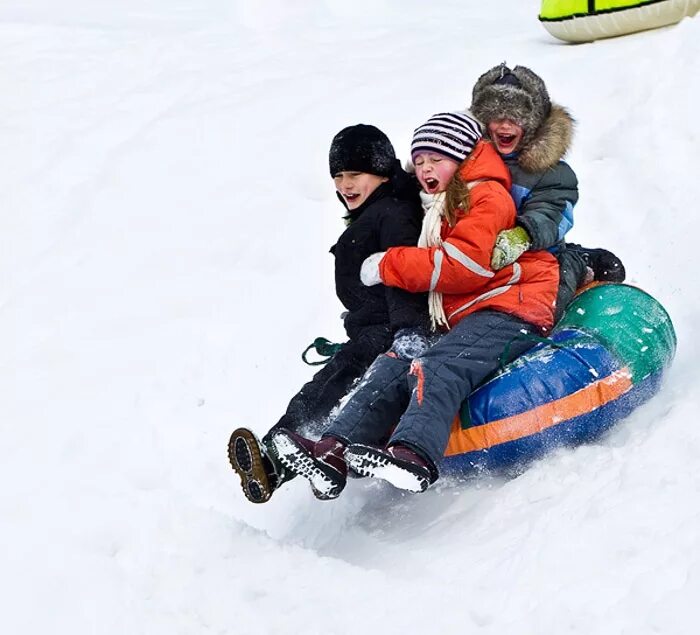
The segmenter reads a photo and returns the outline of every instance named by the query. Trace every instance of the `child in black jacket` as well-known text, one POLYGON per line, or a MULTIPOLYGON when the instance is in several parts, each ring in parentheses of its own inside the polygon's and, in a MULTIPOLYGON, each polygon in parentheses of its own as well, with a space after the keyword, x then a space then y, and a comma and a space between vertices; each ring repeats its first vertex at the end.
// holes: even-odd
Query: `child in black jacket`
POLYGON ((427 299, 425 294, 412 294, 400 289, 382 286, 366 287, 360 281, 360 267, 368 256, 394 246, 416 246, 421 229, 422 213, 417 182, 403 170, 386 135, 374 126, 359 124, 343 129, 333 138, 329 154, 329 166, 339 199, 347 211, 345 218, 347 227, 331 250, 335 257, 335 282, 337 296, 345 307, 344 325, 349 339, 321 370, 291 399, 286 412, 259 442, 251 430, 242 427, 232 432, 228 449, 230 463, 239 476, 244 493, 251 502, 265 503, 279 485, 293 475, 284 473, 272 450, 271 435, 278 429, 318 432, 325 424, 330 413, 379 354, 392 348, 403 355, 413 356, 428 346, 424 335, 427 325, 427 299))

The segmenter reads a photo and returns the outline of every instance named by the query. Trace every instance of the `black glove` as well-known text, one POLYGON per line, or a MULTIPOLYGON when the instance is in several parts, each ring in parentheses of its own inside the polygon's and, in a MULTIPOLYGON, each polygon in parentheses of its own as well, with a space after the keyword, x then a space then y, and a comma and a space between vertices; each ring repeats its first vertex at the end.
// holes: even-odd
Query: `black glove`
POLYGON ((412 328, 403 328, 398 330, 395 335, 390 351, 397 355, 401 359, 409 361, 423 354, 429 347, 428 337, 424 329, 416 327, 412 328))

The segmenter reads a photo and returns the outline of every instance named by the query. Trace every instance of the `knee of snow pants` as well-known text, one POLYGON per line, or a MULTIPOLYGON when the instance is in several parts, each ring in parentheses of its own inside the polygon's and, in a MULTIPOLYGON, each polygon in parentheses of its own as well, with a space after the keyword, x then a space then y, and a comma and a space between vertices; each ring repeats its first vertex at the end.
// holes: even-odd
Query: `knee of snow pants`
POLYGON ((447 444, 452 422, 462 403, 474 389, 499 368, 501 357, 509 344, 509 360, 514 358, 534 345, 532 339, 519 339, 523 334, 532 332, 534 326, 516 317, 496 311, 480 311, 465 317, 422 356, 413 361, 409 374, 410 402, 390 440, 389 444, 402 443, 417 450, 435 465, 442 459, 447 444))
POLYGON ((281 428, 318 435, 328 423, 327 419, 332 411, 351 389, 353 385, 363 374, 377 356, 389 349, 393 340, 390 330, 387 325, 375 325, 362 328, 356 337, 343 344, 341 348, 301 389, 290 401, 285 413, 279 421, 269 430, 264 439, 269 441, 273 432, 281 428))
POLYGON ((324 435, 333 436, 349 443, 383 444, 398 421, 408 402, 408 390, 406 376, 410 362, 401 359, 391 353, 381 355, 373 362, 360 381, 344 401, 324 435))

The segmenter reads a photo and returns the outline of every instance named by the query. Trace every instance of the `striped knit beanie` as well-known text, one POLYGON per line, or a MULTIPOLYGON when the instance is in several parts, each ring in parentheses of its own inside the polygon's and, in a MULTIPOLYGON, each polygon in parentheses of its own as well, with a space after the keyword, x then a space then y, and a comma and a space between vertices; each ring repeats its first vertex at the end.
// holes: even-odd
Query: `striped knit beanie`
POLYGON ((447 157, 460 163, 466 159, 482 136, 481 127, 478 121, 465 111, 438 113, 429 118, 427 122, 415 129, 411 146, 411 154, 413 159, 419 152, 433 152, 447 157))

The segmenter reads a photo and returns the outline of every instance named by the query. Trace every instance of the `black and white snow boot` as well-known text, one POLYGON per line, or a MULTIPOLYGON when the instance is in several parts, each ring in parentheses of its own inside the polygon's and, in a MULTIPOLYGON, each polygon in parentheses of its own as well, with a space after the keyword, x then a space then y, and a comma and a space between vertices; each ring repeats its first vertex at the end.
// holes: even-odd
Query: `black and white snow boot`
POLYGON ((277 487, 286 480, 283 476, 281 466, 273 455, 258 439, 252 431, 246 428, 238 428, 231 435, 228 446, 228 457, 231 465, 241 479, 241 487, 246 497, 253 503, 263 503, 268 501, 277 487))
POLYGON ((352 444, 346 449, 345 458, 349 467, 354 471, 364 476, 386 480, 397 488, 415 492, 423 492, 437 479, 437 475, 426 460, 409 447, 398 444, 386 448, 382 448, 361 444, 352 444))
POLYGON ((330 500, 338 497, 346 485, 347 475, 347 466, 343 456, 345 445, 335 437, 325 437, 316 442, 307 439, 291 431, 282 429, 277 431, 273 434, 272 440, 278 459, 286 469, 309 480, 314 494, 319 500, 330 500))
POLYGON ((625 280, 626 274, 625 268, 620 258, 610 251, 600 248, 586 248, 580 245, 573 243, 566 243, 566 249, 580 254, 593 272, 593 280, 622 283, 625 280))

